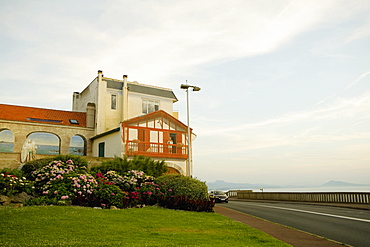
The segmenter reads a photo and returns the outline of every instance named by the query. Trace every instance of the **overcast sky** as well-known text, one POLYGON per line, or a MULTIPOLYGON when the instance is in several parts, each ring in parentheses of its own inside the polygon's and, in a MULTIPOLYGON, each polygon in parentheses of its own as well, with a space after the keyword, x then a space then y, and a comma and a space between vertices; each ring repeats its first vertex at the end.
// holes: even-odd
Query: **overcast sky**
POLYGON ((194 145, 194 175, 204 181, 224 180, 228 182, 309 185, 321 184, 331 180, 370 184, 370 4, 369 0, 333 1, 236 0, 172 1, 91 1, 31 1, 3 0, 0 11, 1 82, 0 103, 66 110, 71 110, 73 91, 81 92, 96 76, 99 69, 106 77, 122 79, 122 75, 128 75, 129 81, 172 88, 179 100, 173 107, 180 112, 180 120, 186 123, 186 97, 179 85, 186 82, 201 87, 202 91, 190 93, 191 126, 197 135, 194 145))

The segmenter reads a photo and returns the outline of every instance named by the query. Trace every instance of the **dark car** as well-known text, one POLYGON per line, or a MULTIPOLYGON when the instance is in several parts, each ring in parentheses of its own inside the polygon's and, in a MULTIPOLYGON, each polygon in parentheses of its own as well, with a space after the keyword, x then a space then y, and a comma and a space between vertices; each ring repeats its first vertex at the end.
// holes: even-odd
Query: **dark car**
POLYGON ((226 193, 222 191, 215 190, 213 191, 209 191, 211 192, 209 194, 210 198, 215 200, 215 202, 223 202, 228 203, 228 197, 226 193))

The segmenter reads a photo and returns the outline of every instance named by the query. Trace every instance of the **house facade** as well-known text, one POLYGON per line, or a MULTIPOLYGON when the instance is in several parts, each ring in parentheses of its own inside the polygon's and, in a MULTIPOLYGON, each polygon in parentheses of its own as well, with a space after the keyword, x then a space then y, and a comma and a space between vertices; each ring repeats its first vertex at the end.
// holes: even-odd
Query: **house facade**
POLYGON ((158 160, 165 160, 170 172, 178 173, 186 175, 192 175, 187 165, 188 153, 188 147, 187 126, 177 119, 178 115, 173 109, 173 104, 178 100, 171 89, 141 84, 137 82, 129 82, 126 75, 120 80, 104 77, 103 72, 99 70, 97 77, 81 92, 73 92, 73 101, 72 112, 18 106, 0 105, 0 157, 3 161, 5 154, 11 155, 13 160, 17 158, 9 152, 1 152, 1 132, 13 133, 14 144, 13 154, 22 153, 22 148, 33 133, 45 132, 56 136, 59 141, 59 153, 66 154, 71 152, 71 140, 78 138, 80 148, 76 148, 88 157, 116 157, 140 155, 148 156, 158 160), (16 116, 10 112, 24 112, 22 116, 16 116), (8 109, 5 115, 4 108, 8 109), (61 116, 65 116, 62 120, 61 116))

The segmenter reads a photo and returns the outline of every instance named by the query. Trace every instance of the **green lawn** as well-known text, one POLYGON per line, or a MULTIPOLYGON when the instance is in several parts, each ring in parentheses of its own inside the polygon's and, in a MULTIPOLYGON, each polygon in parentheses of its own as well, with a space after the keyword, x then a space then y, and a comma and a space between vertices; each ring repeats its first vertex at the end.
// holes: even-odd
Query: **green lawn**
POLYGON ((6 207, 2 206, 0 210, 0 246, 136 246, 247 246, 290 246, 264 233, 223 216, 213 213, 201 213, 171 210, 153 207, 148 207, 140 209, 105 210, 82 207, 42 206, 37 206, 17 208, 6 207))

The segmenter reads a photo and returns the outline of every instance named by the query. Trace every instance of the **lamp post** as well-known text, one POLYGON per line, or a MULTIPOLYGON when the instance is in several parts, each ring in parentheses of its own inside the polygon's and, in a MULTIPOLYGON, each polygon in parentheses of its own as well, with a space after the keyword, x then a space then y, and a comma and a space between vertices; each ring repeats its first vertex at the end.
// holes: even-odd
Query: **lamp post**
POLYGON ((187 82, 186 80, 186 84, 181 84, 181 89, 185 89, 186 90, 187 100, 187 123, 188 141, 188 172, 187 172, 189 176, 192 176, 192 146, 191 137, 190 124, 189 101, 189 88, 192 88, 194 92, 195 91, 199 91, 201 90, 200 87, 189 85, 188 86, 187 82))

